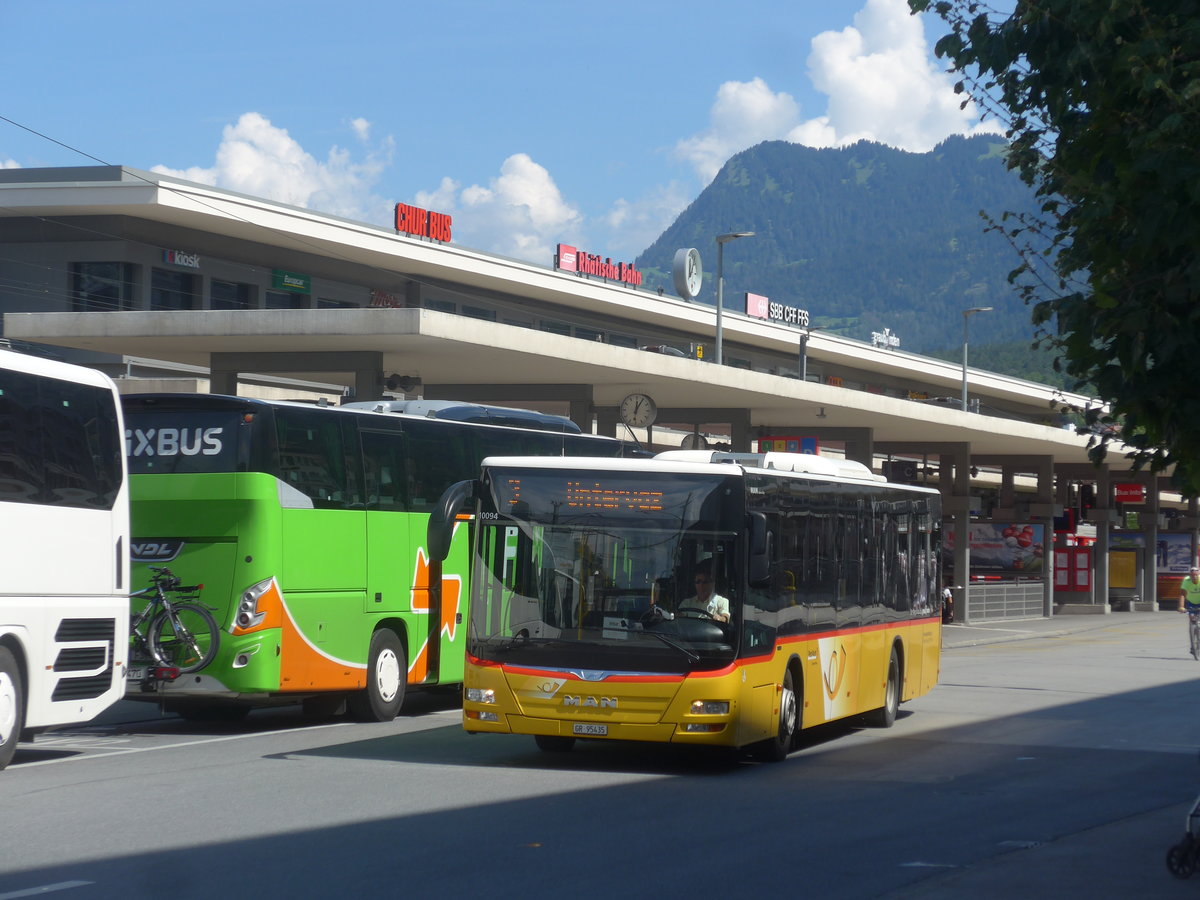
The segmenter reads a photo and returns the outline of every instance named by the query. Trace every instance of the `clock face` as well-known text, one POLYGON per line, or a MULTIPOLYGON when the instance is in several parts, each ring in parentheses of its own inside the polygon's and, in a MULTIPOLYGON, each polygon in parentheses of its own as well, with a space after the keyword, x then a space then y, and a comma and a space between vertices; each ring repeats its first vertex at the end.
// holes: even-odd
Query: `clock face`
POLYGON ((619 411, 621 421, 630 426, 644 427, 653 423, 657 415, 657 406, 647 394, 635 393, 627 396, 620 404, 619 411))

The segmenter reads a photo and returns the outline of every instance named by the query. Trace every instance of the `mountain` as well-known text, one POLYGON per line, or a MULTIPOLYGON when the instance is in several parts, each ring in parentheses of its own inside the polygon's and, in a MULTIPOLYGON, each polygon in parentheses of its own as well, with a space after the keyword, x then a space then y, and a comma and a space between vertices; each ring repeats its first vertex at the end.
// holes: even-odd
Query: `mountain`
MULTIPOLYGON (((717 234, 753 230, 754 235, 724 245, 724 306, 741 312, 746 291, 806 310, 823 329, 865 341, 886 328, 900 339, 901 349, 922 354, 961 352, 964 308, 991 306, 995 310, 970 318, 970 345, 1004 344, 1028 347, 1034 337, 1029 310, 1006 279, 1020 259, 1001 233, 988 231, 981 210, 998 219, 1006 211, 1034 211, 1033 191, 1004 167, 1005 143, 997 136, 951 137, 927 153, 911 153, 868 141, 837 149, 815 149, 780 141, 764 142, 730 158, 714 180, 636 262, 647 286, 673 292, 672 261, 678 248, 698 248, 705 272, 700 302, 715 304, 717 234)), ((1044 353, 1039 361, 1019 365, 1036 369, 1049 365, 1044 353)))

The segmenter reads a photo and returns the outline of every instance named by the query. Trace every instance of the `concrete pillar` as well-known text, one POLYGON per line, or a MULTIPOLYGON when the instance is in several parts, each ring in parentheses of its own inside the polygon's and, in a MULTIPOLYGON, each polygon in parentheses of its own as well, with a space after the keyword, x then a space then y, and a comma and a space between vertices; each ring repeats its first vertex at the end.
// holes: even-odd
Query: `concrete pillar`
POLYGON ((1111 526, 1110 516, 1113 512, 1112 492, 1110 472, 1107 466, 1101 466, 1096 471, 1096 498, 1097 506, 1093 510, 1096 528, 1096 539, 1093 556, 1095 602, 1107 609, 1109 601, 1109 575, 1108 566, 1110 546, 1111 526))

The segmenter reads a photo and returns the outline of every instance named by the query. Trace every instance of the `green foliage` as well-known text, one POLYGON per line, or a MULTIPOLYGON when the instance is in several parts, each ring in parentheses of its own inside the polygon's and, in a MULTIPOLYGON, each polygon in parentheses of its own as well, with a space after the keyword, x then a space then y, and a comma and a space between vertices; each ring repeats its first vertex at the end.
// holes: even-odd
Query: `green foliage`
POLYGON ((1006 278, 1021 260, 1003 234, 988 231, 981 210, 998 217, 1006 210, 1035 211, 1034 192, 1005 166, 1005 144, 999 137, 950 138, 929 153, 912 153, 866 141, 843 149, 815 149, 779 141, 762 143, 731 158, 714 180, 664 234, 636 260, 648 288, 672 293, 671 264, 676 249, 696 246, 704 257, 705 277, 700 302, 715 303, 716 234, 750 229, 756 236, 727 243, 724 253, 725 307, 736 311, 746 291, 766 295, 774 301, 807 309, 818 322, 838 320, 838 333, 865 341, 886 327, 900 337, 902 349, 920 353, 961 343, 962 309, 992 305, 996 311, 971 320, 971 343, 1033 341, 1029 312, 1006 278))
MULTIPOLYGON (((969 0, 908 0, 914 12, 935 11, 951 28, 936 48, 962 78, 958 88, 1006 123, 1012 148, 1006 162, 1038 194, 1037 211, 1012 211, 998 225, 1023 255, 1013 275, 1033 307, 1040 338, 1061 353, 1063 370, 1074 381, 1091 383, 1112 409, 1095 424, 1118 424, 1134 465, 1159 471, 1173 466, 1177 483, 1188 494, 1200 493, 1200 394, 1194 385, 1200 354, 1196 333, 1200 320, 1200 152, 1200 0, 1018 0, 1010 15, 969 0)), ((1102 440, 1093 447, 1093 458, 1102 459, 1108 447, 1102 440)))

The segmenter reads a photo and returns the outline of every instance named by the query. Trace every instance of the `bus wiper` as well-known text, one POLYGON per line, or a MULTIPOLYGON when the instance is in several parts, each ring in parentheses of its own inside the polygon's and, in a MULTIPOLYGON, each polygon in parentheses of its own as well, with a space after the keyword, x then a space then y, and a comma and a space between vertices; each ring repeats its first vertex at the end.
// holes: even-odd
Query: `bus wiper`
POLYGON ((631 628, 627 630, 631 633, 645 634, 653 637, 684 654, 687 659, 693 664, 700 662, 701 658, 700 656, 676 641, 656 631, 631 628))

